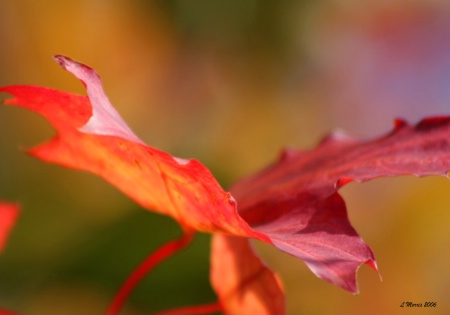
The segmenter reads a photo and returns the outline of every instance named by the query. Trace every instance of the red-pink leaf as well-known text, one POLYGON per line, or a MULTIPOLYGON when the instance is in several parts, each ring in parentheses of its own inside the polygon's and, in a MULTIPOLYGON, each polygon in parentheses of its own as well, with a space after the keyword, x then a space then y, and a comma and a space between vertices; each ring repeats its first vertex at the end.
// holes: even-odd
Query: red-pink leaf
POLYGON ((0 89, 16 96, 7 104, 16 104, 37 112, 46 117, 57 130, 59 134, 50 141, 32 150, 31 154, 43 160, 73 168, 88 171, 103 177, 145 208, 171 216, 186 227, 207 232, 217 232, 259 239, 275 246, 305 261, 316 275, 349 291, 357 292, 356 271, 360 265, 365 263, 376 269, 374 255, 348 222, 344 201, 336 192, 340 187, 352 181, 364 181, 378 177, 411 174, 421 176, 429 174, 445 175, 450 168, 449 150, 450 118, 445 117, 429 118, 412 127, 399 119, 393 132, 384 137, 370 141, 362 142, 335 133, 326 139, 314 150, 303 152, 291 150, 285 151, 281 159, 266 169, 236 184, 232 189, 233 197, 224 191, 206 168, 196 160, 183 160, 146 145, 133 134, 110 104, 103 91, 99 77, 91 68, 59 55, 56 60, 67 70, 73 73, 86 85, 89 98, 40 87, 26 86, 9 86, 0 89), (238 213, 233 196, 239 204, 238 213))
POLYGON ((254 229, 267 235, 278 248, 302 259, 316 275, 323 279, 353 292, 357 292, 356 277, 356 270, 364 262, 376 270, 376 264, 372 251, 360 238, 348 221, 344 202, 337 192, 340 187, 352 181, 363 182, 374 178, 410 174, 418 176, 431 175, 446 175, 450 168, 450 117, 436 117, 422 120, 414 127, 401 120, 396 121, 394 130, 386 136, 370 141, 358 141, 342 135, 334 134, 325 139, 316 149, 305 152, 286 150, 278 161, 264 170, 237 183, 231 190, 239 205, 239 213, 254 229))

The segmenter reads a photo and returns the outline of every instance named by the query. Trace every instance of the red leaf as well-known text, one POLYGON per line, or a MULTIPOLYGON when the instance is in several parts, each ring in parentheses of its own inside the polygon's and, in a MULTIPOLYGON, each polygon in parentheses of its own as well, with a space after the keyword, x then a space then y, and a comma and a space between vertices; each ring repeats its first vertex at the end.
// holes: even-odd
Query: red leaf
POLYGON ((376 263, 372 251, 357 234, 348 221, 344 202, 337 192, 340 187, 352 181, 362 182, 379 177, 410 174, 421 176, 432 174, 445 176, 450 168, 450 117, 436 117, 423 120, 414 127, 401 120, 396 121, 395 129, 385 137, 366 142, 358 141, 338 134, 334 134, 325 139, 316 149, 304 152, 289 150, 285 151, 277 162, 260 172, 237 183, 231 190, 239 205, 239 213, 254 229, 267 235, 278 248, 302 259, 317 276, 353 292, 357 292, 356 279, 356 270, 361 264, 366 263, 376 270, 376 263))
POLYGON ((100 79, 93 69, 62 56, 56 56, 56 60, 66 69, 83 81, 87 86, 89 97, 81 96, 46 88, 33 86, 11 86, 0 88, 0 92, 7 92, 14 95, 14 99, 6 100, 6 104, 18 105, 41 114, 57 129, 58 133, 52 140, 29 151, 34 156, 42 160, 77 169, 88 171, 100 176, 124 192, 144 208, 171 216, 183 226, 200 231, 211 232, 219 231, 256 238, 267 241, 267 237, 250 229, 237 213, 235 202, 231 195, 223 190, 206 167, 197 161, 176 158, 164 152, 146 145, 133 134, 114 109, 104 94, 100 79))
POLYGON ((276 274, 264 265, 259 258, 253 251, 247 239, 222 235, 214 235, 212 241, 211 264, 211 272, 210 270, 211 283, 223 306, 226 314, 248 314, 271 315, 280 315, 285 314, 284 292, 281 284, 276 274))
POLYGON ((87 87, 89 98, 40 87, 26 86, 13 86, 0 88, 16 97, 6 102, 34 110, 47 118, 58 131, 58 135, 49 142, 34 149, 30 152, 40 159, 77 169, 86 170, 103 177, 147 209, 171 216, 186 227, 206 232, 223 232, 227 234, 260 239, 304 260, 316 275, 349 291, 357 292, 356 271, 360 265, 365 263, 376 269, 375 259, 371 250, 358 235, 348 221, 344 202, 336 191, 350 181, 365 181, 376 177, 412 174, 420 176, 430 174, 445 175, 450 168, 449 149, 450 119, 445 117, 425 119, 416 126, 411 126, 400 120, 396 122, 395 130, 387 136, 372 141, 362 142, 337 134, 332 135, 323 141, 319 147, 308 152, 285 151, 281 159, 265 170, 238 183, 232 189, 233 197, 224 191, 206 168, 196 160, 182 160, 144 144, 133 134, 113 108, 104 94, 98 75, 90 68, 59 55, 57 61, 84 82, 87 87), (233 196, 239 202, 238 214, 233 196))
POLYGON ((18 217, 19 211, 19 205, 12 203, 8 203, 0 201, 0 253, 4 248, 11 230, 15 223, 18 217))
MULTIPOLYGON (((100 176, 121 190, 143 207, 173 217, 187 230, 193 229, 210 233, 220 232, 254 238, 270 242, 266 236, 251 229, 237 213, 236 204, 231 195, 223 190, 206 167, 197 161, 176 158, 164 152, 146 145, 130 130, 109 102, 103 91, 100 79, 93 69, 63 56, 57 56, 56 59, 61 66, 72 73, 86 85, 89 97, 81 96, 46 88, 33 86, 11 86, 0 88, 0 90, 15 95, 14 99, 7 100, 5 104, 18 105, 41 114, 55 127, 58 133, 52 140, 28 151, 34 156, 42 160, 77 169, 88 171, 100 176)), ((112 314, 117 311, 124 299, 120 297, 117 307, 113 307, 112 314)), ((127 289, 125 296, 129 294, 127 289)))

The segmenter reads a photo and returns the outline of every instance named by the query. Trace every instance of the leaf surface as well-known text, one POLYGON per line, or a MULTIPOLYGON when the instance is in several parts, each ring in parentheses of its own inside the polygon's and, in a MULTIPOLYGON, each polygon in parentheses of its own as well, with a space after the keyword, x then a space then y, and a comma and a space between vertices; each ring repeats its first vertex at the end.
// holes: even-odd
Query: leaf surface
POLYGON ((309 151, 286 150, 279 160, 264 170, 240 181, 231 190, 232 195, 224 191, 206 167, 197 161, 181 159, 145 144, 132 132, 109 102, 103 91, 100 79, 93 69, 63 56, 56 56, 58 63, 81 80, 87 88, 88 97, 35 86, 8 86, 0 89, 14 95, 6 104, 18 105, 41 114, 56 128, 57 134, 53 139, 31 150, 30 154, 46 161, 90 172, 100 176, 121 190, 144 208, 171 216, 186 228, 207 232, 255 238, 274 245, 280 249, 303 260, 317 276, 352 292, 357 292, 356 271, 360 265, 367 264, 377 270, 375 259, 372 251, 356 232, 348 220, 345 204, 337 192, 340 187, 352 181, 366 181, 378 177, 411 174, 419 176, 431 174, 446 175, 450 167, 449 149, 450 119, 446 117, 428 118, 414 126, 398 120, 393 131, 386 136, 369 141, 359 141, 340 134, 334 134, 325 139, 317 148, 309 151))
POLYGON ((259 257, 254 253, 247 239, 243 238, 216 234, 213 237, 211 248, 211 268, 210 273, 211 283, 215 291, 218 295, 220 301, 224 308, 225 314, 241 315, 248 314, 271 315, 281 315, 285 314, 285 309, 284 292, 281 283, 276 274, 263 264, 259 257))
POLYGON ((0 92, 8 92, 16 97, 6 101, 6 104, 21 106, 38 113, 47 119, 58 132, 53 139, 29 151, 30 154, 42 160, 75 169, 88 171, 100 176, 121 190, 144 208, 171 216, 186 228, 213 233, 218 231, 260 239, 267 242, 267 237, 251 229, 237 213, 235 202, 231 195, 222 189, 208 169, 196 160, 186 160, 174 157, 165 152, 146 145, 132 132, 109 102, 103 91, 100 79, 93 69, 66 57, 56 56, 55 58, 62 67, 77 76, 87 87, 88 97, 73 94, 37 86, 9 86, 0 88, 0 92))
POLYGON ((450 117, 426 118, 414 126, 400 120, 396 121, 394 130, 386 136, 369 141, 359 141, 340 134, 333 134, 325 139, 317 148, 309 151, 285 150, 279 160, 264 170, 238 182, 231 190, 239 205, 239 213, 252 228, 268 236, 276 247, 303 260, 317 276, 352 292, 357 292, 356 271, 360 265, 365 263, 377 270, 375 259, 371 249, 362 240, 348 221, 345 203, 337 192, 342 186, 353 181, 363 182, 375 178, 410 174, 418 176, 431 175, 439 175, 446 176, 450 168, 450 117))

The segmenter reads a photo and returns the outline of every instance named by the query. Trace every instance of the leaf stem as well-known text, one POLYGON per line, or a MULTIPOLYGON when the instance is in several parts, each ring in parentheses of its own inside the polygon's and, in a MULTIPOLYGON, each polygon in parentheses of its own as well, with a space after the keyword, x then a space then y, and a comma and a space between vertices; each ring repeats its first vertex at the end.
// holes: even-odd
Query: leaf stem
POLYGON ((115 296, 106 313, 106 315, 117 315, 128 297, 139 283, 153 268, 166 259, 187 246, 193 238, 194 234, 193 230, 184 230, 182 235, 179 239, 171 241, 163 245, 149 255, 131 274, 125 281, 115 296))
POLYGON ((210 313, 223 311, 222 305, 218 302, 208 304, 192 306, 182 307, 164 311, 153 314, 154 315, 193 315, 210 314, 210 313))

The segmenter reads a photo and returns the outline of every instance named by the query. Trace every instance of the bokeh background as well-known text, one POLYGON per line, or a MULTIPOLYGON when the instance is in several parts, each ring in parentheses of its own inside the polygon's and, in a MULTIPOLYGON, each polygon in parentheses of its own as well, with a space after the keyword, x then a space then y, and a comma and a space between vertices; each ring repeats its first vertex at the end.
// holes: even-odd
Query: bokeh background
MULTIPOLYGON (((109 98, 132 128, 145 142, 181 157, 195 157, 208 166, 226 188, 239 178, 273 161, 282 147, 311 148, 329 131, 339 128, 360 138, 371 138, 389 131, 394 118, 401 117, 415 123, 423 116, 450 113, 450 3, 444 0, 388 1, 327 0, 311 1, 204 0, 200 1, 86 0, 82 1, 30 0, 0 0, 0 85, 35 84, 85 94, 81 84, 54 63, 51 56, 58 53, 67 55, 94 67, 101 75, 109 98)), ((0 112, 0 198, 20 202, 23 208, 20 219, 0 260, 0 305, 29 315, 52 314, 102 314, 122 281, 141 260, 159 245, 178 236, 181 232, 173 221, 141 209, 116 190, 94 176, 42 163, 27 156, 22 150, 51 137, 53 130, 39 116, 17 108, 1 107, 0 112)), ((270 266, 282 276, 287 292, 288 314, 450 314, 448 295, 450 291, 450 182, 444 178, 402 178, 380 179, 362 185, 354 183, 341 190, 348 204, 350 221, 375 251, 383 281, 365 265, 358 272, 361 295, 352 295, 318 279, 299 261, 263 244, 255 245, 270 266), (403 301, 418 303, 437 302, 437 308, 400 309, 403 301)), ((129 300, 123 314, 145 314, 176 306, 210 302, 215 299, 208 280, 209 235, 199 235, 192 246, 157 268, 138 288, 129 300)))

